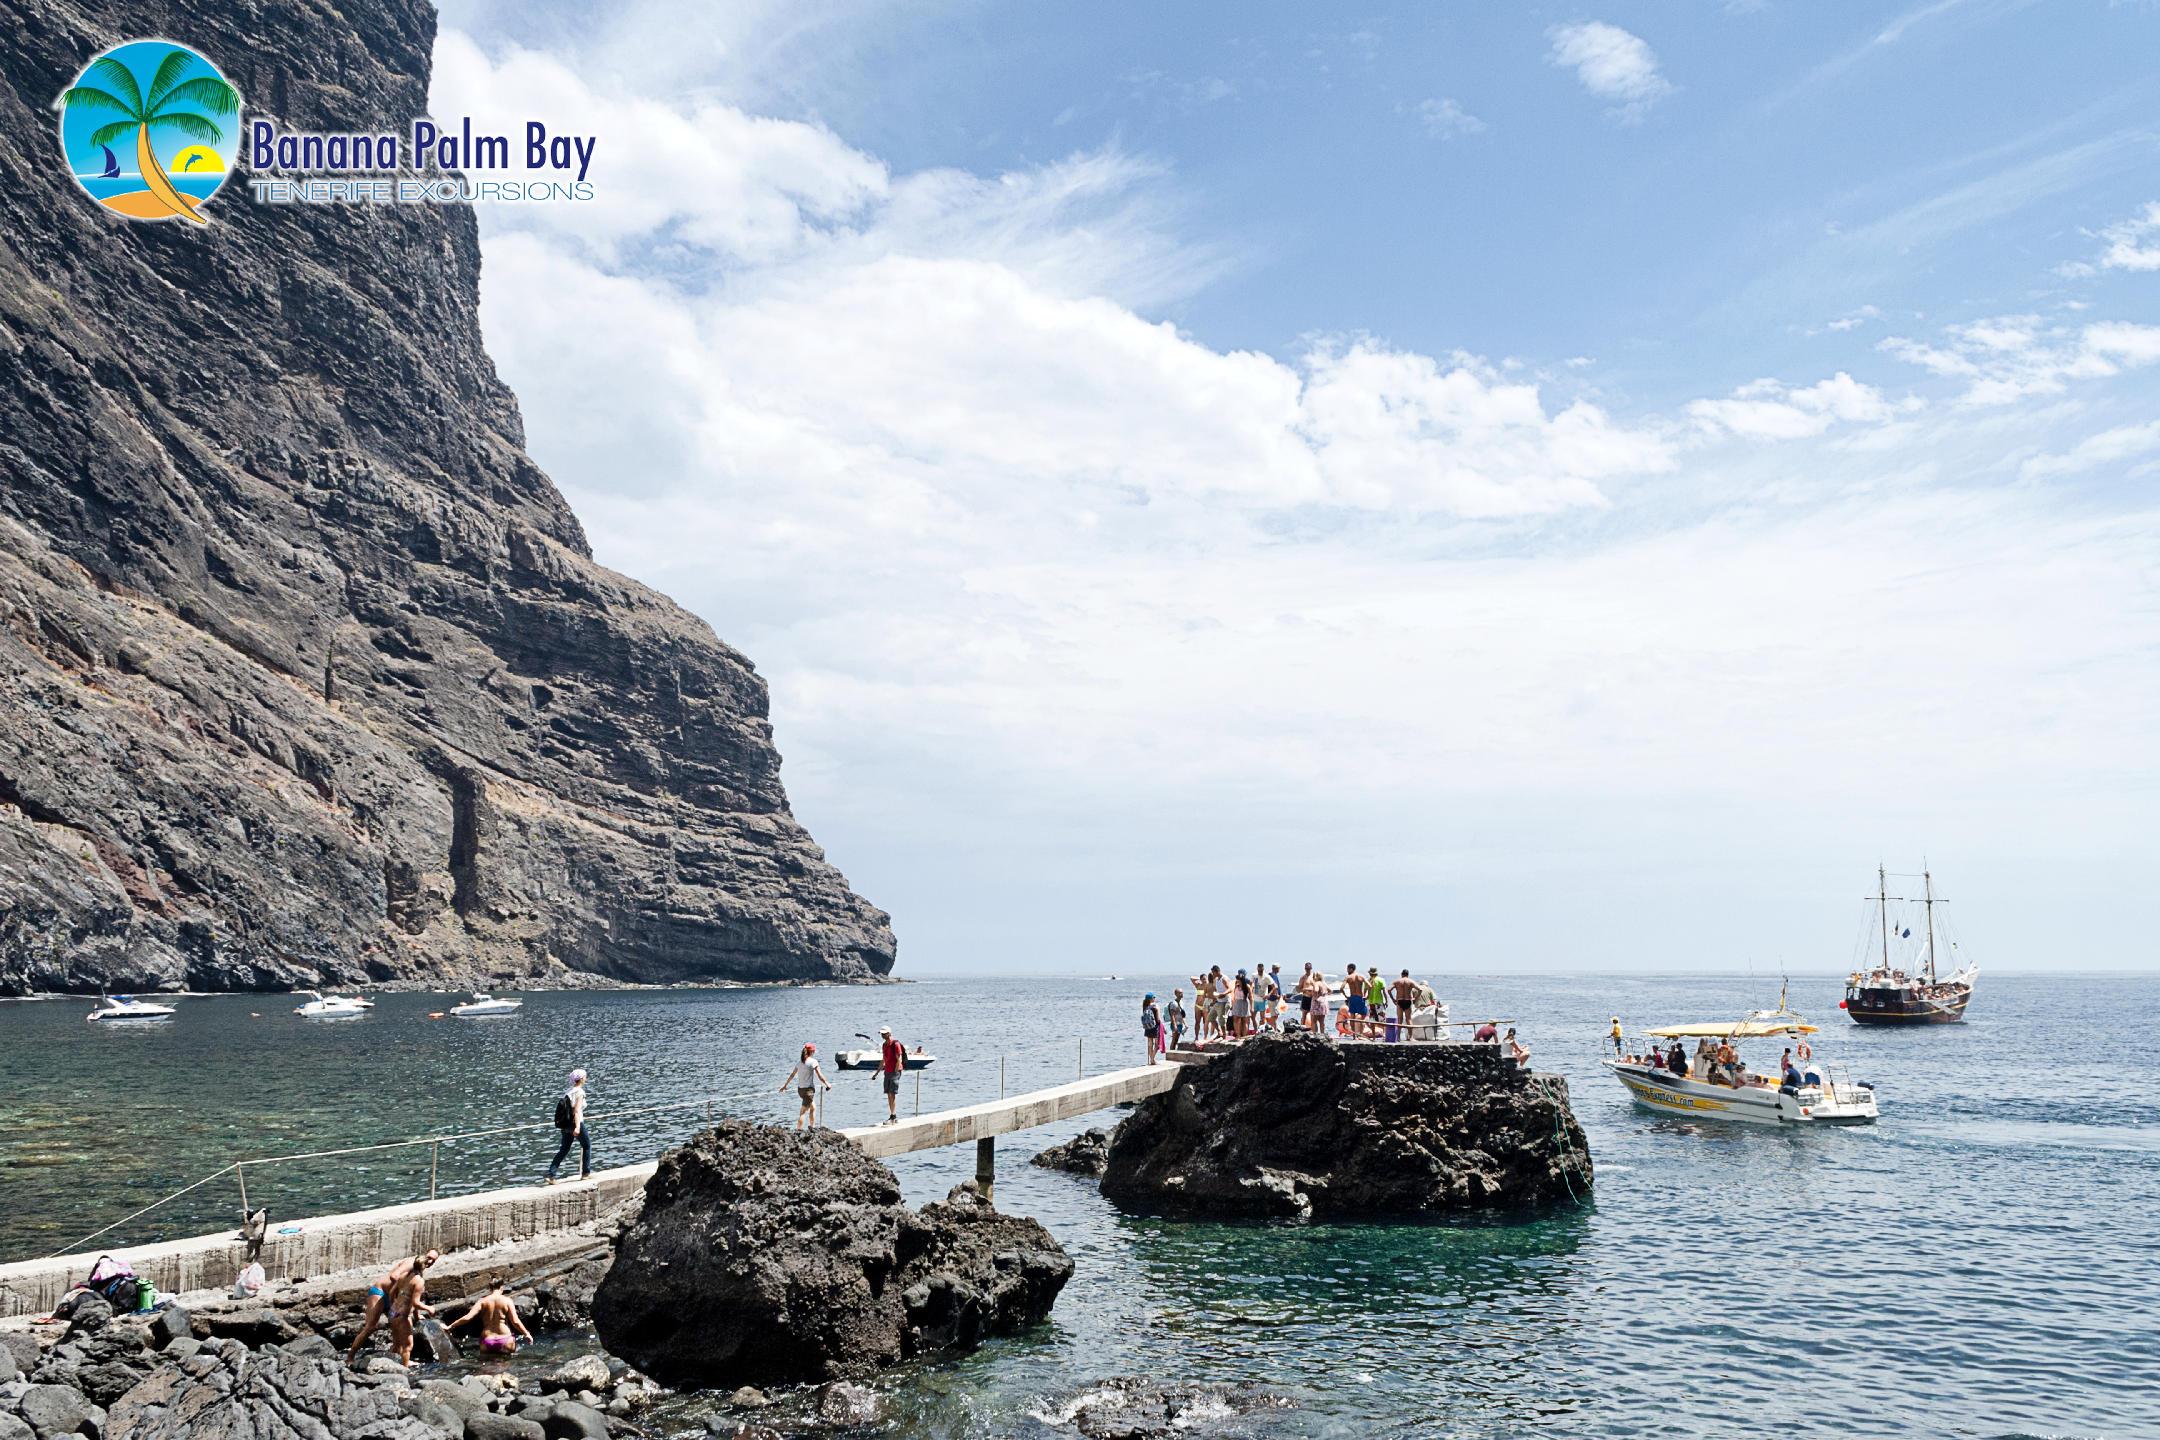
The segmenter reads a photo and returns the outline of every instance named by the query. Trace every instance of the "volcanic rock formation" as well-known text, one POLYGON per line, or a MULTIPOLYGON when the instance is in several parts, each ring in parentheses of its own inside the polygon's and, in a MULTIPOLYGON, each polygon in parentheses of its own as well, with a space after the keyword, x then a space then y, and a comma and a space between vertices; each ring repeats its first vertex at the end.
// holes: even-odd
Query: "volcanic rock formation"
POLYGON ((1588 1195, 1593 1175, 1586 1140, 1569 1107, 1564 1079, 1529 1074, 1492 1045, 1339 1044, 1300 1033, 1254 1039, 1206 1065, 1182 1067, 1173 1089, 1141 1102, 1113 1133, 1101 1189, 1115 1203, 1134 1210, 1227 1216, 1344 1218, 1429 1216, 1521 1210, 1588 1195))
POLYGON ((760 675, 693 615, 595 562, 577 518, 524 451, 521 418, 481 344, 476 220, 462 205, 256 204, 237 175, 196 225, 118 220, 81 193, 53 137, 52 103, 88 59, 125 36, 175 36, 223 67, 253 115, 320 132, 399 132, 425 111, 436 14, 427 0, 353 0, 344 4, 22 0, 0 48, 0 837, 0 991, 271 988, 318 982, 865 979, 890 971, 895 943, 885 914, 853 894, 787 808, 760 675))
POLYGON ((1074 1266, 1051 1235, 1034 1220, 1002 1216, 963 1189, 944 1202, 910 1211, 891 1172, 833 1131, 798 1132, 729 1120, 665 1155, 646 1189, 643 1215, 618 1240, 616 1257, 592 1302, 593 1325, 609 1351, 664 1382, 719 1387, 832 1380, 923 1356, 972 1348, 987 1336, 1016 1332, 1045 1318, 1074 1266))

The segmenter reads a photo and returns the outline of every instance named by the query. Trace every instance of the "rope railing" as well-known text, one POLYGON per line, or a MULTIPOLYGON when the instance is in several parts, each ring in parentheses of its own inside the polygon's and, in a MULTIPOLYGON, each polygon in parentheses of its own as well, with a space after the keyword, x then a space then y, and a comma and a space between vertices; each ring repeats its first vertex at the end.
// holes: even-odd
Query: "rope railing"
MULTIPOLYGON (((248 1211, 245 1176, 247 1167, 261 1168, 286 1163, 430 1146, 435 1148, 455 1142, 555 1129, 551 1121, 507 1126, 234 1161, 40 1258, 53 1259, 75 1252, 88 1243, 230 1173, 239 1180, 242 1212, 248 1211)), ((767 1092, 761 1090, 702 1097, 688 1101, 599 1112, 590 1117, 596 1121, 631 1118, 636 1116, 703 1107, 710 1119, 715 1105, 764 1097, 767 1092)), ((431 1163, 430 1198, 437 1198, 434 1167, 431 1163)))

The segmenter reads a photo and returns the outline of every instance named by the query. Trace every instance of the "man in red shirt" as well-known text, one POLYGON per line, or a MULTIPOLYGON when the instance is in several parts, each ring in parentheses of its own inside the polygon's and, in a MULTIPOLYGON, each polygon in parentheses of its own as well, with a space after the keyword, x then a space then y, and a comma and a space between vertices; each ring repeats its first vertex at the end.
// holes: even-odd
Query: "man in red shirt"
POLYGON ((889 1026, 881 1026, 881 1068, 884 1092, 888 1107, 888 1124, 897 1124, 897 1099, 901 1075, 904 1070, 905 1048, 895 1039, 889 1026))

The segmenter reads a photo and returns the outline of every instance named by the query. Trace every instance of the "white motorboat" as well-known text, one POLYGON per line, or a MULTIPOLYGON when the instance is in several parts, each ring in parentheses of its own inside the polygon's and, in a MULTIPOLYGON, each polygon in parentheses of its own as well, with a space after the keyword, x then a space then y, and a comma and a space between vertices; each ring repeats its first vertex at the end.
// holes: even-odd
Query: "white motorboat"
POLYGON ((1676 1042, 1680 1069, 1654 1045, 1643 1045, 1643 1053, 1610 1056, 1602 1060, 1642 1106, 1662 1113, 1776 1125, 1845 1125, 1874 1123, 1879 1115, 1873 1086, 1851 1080, 1841 1068, 1814 1059, 1804 1038, 1819 1028, 1782 1009, 1751 1013, 1740 1020, 1669 1025, 1648 1030, 1648 1037, 1676 1042), (1743 1040, 1796 1039, 1795 1080, 1754 1072, 1741 1063, 1718 1064, 1715 1054, 1743 1040), (1677 1041, 1699 1041, 1692 1057, 1677 1041))
MULTIPOLYGON (((836 1068, 843 1071, 876 1071, 882 1068, 882 1051, 874 1049, 839 1050, 835 1055, 836 1068)), ((926 1054, 918 1050, 904 1054, 904 1068, 909 1071, 921 1070, 934 1063, 937 1057, 926 1054)))
POLYGON ((361 997, 337 995, 324 995, 312 990, 297 990, 294 995, 310 997, 305 1003, 296 1007, 293 1013, 310 1018, 338 1018, 362 1015, 373 1008, 374 1002, 361 997))
POLYGON ((476 1018, 512 1015, 521 1010, 522 1000, 499 999, 482 992, 474 992, 468 1002, 451 1007, 448 1012, 452 1016, 464 1018, 476 1018))
POLYGON ((93 1022, 140 1022, 168 1020, 176 1014, 175 1007, 138 1000, 128 995, 117 995, 102 1000, 102 1008, 91 1013, 87 1018, 93 1022))

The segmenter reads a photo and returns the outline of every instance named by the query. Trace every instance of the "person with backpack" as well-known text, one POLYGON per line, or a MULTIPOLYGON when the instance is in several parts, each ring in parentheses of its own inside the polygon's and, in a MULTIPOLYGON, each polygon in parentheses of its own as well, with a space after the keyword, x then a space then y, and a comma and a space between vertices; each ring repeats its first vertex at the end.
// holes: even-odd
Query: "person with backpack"
POLYGON ((1147 992, 1144 997, 1141 1014, 1141 1025, 1147 1062, 1151 1066, 1156 1064, 1160 1053, 1164 1051, 1163 1025, 1154 992, 1147 992))
POLYGON ((589 1178, 591 1154, 589 1136, 584 1117, 587 1093, 585 1087, 587 1072, 581 1068, 570 1072, 568 1089, 556 1100, 554 1123, 562 1138, 557 1152, 547 1171, 544 1183, 550 1185, 556 1183, 556 1172, 574 1142, 581 1146, 581 1179, 589 1178))
POLYGON ((905 1047, 894 1036, 890 1026, 880 1026, 881 1042, 880 1067, 883 1092, 888 1108, 888 1119, 883 1124, 897 1124, 897 1101, 901 1078, 905 1068, 905 1047))

